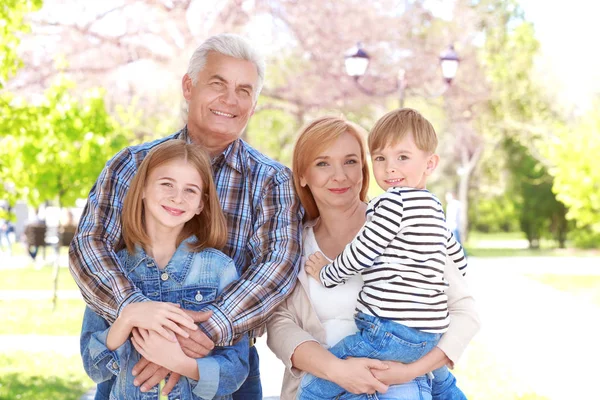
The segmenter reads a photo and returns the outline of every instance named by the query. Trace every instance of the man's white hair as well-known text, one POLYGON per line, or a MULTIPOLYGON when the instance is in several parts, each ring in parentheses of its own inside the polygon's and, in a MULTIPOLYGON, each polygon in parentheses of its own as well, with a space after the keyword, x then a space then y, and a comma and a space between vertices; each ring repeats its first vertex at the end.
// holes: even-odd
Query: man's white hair
POLYGON ((187 74, 190 78, 194 86, 197 85, 198 75, 205 65, 209 52, 213 51, 228 56, 249 61, 253 63, 256 67, 258 75, 257 85, 255 89, 254 100, 256 102, 263 86, 265 71, 265 62, 263 56, 245 39, 239 35, 227 33, 223 33, 211 37, 206 40, 195 50, 190 59, 187 74))

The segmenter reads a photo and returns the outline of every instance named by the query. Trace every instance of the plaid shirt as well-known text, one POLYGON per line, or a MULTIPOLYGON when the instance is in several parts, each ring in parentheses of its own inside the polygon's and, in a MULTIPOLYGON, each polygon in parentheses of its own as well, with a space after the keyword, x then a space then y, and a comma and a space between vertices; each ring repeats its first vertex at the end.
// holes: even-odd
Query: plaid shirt
MULTIPOLYGON (((207 310, 213 311, 212 318, 200 326, 217 343, 229 346, 239 334, 248 332, 250 337, 261 336, 265 329, 264 324, 273 310, 293 289, 299 267, 302 211, 293 187, 293 180, 289 169, 263 155, 239 138, 229 145, 222 154, 213 159, 215 184, 228 225, 228 240, 223 252, 233 259, 241 277, 224 292, 207 310)), ((75 238, 72 242, 69 254, 71 272, 87 304, 97 313, 109 321, 114 321, 124 306, 130 303, 148 300, 125 275, 114 250, 121 238, 121 215, 124 198, 130 182, 144 158, 152 148, 167 140, 175 139, 190 140, 185 127, 179 133, 152 142, 126 148, 107 163, 90 193, 75 238)))

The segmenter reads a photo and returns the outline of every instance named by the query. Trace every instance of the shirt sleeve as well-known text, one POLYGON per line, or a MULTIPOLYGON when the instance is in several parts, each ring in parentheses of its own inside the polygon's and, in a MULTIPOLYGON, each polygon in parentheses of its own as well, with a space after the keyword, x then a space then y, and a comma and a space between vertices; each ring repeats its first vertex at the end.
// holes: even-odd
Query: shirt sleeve
POLYGON ((251 256, 250 265, 236 282, 227 288, 222 297, 206 309, 214 312, 212 318, 200 326, 215 343, 230 345, 235 338, 264 324, 273 311, 293 289, 296 281, 301 253, 301 224, 302 214, 299 201, 295 193, 290 169, 286 169, 272 178, 263 191, 260 203, 256 205, 254 212, 254 230, 248 242, 248 251, 251 256))
POLYGON ((448 231, 449 236, 447 242, 447 253, 463 276, 466 276, 467 262, 466 256, 462 246, 456 239, 452 233, 453 232, 448 231))
POLYGON ((83 362, 84 368, 89 377, 96 383, 100 383, 109 380, 119 374, 120 370, 125 364, 132 351, 130 342, 128 340, 116 350, 112 351, 107 348, 106 341, 110 327, 107 322, 88 307, 87 306, 84 315, 80 340, 80 351, 83 362))
MULTIPOLYGON (((249 371, 249 343, 247 335, 243 335, 241 339, 234 345, 222 347, 216 347, 207 357, 196 359, 200 378, 199 381, 190 380, 195 395, 202 398, 211 399, 217 396, 224 396, 233 393, 239 389, 246 379, 249 371)), ((222 270, 220 276, 219 289, 219 293, 231 283, 237 280, 238 276, 236 268, 232 260, 222 270)))
POLYGON ((367 221, 354 240, 346 246, 344 250, 334 261, 323 268, 320 273, 321 283, 326 287, 334 287, 344 282, 351 277, 372 266, 375 259, 382 254, 399 232, 403 214, 403 203, 401 193, 390 191, 377 198, 367 221))
POLYGON ((449 285, 446 291, 448 299, 448 308, 450 316, 450 324, 448 329, 443 335, 438 344, 438 346, 450 359, 453 363, 457 362, 474 336, 480 330, 480 321, 476 308, 475 301, 471 294, 464 277, 459 271, 456 265, 448 256, 445 271, 445 277, 449 285))
POLYGON ((121 237, 121 216, 123 202, 129 183, 136 171, 135 161, 130 151, 126 148, 108 162, 91 190, 74 239, 71 243, 69 254, 69 268, 87 304, 97 313, 111 323, 116 319, 121 309, 129 303, 148 300, 141 292, 126 276, 115 251, 121 237))

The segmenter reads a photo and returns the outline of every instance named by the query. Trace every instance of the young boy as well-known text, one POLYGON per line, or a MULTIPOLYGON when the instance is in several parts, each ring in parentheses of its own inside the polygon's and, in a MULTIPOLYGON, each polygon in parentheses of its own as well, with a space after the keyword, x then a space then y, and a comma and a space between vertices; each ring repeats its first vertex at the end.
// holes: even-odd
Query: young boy
MULTIPOLYGON (((359 332, 344 339, 330 350, 338 357, 366 357, 410 363, 419 359, 434 347, 449 325, 444 269, 448 255, 464 274, 467 263, 462 248, 447 228, 442 206, 437 198, 425 189, 427 177, 437 168, 439 157, 435 152, 437 145, 437 136, 431 124, 417 111, 410 109, 399 109, 386 114, 377 122, 369 135, 368 142, 376 182, 387 192, 369 202, 366 224, 357 236, 331 264, 321 253, 312 254, 306 262, 306 271, 326 287, 333 287, 361 272, 365 283, 358 297, 356 321, 359 332)), ((343 389, 332 383, 309 375, 302 380, 298 399, 335 398, 343 393, 343 389)), ((465 398, 453 383, 451 388, 446 388, 447 398, 465 398)), ((405 398, 401 393, 394 393, 393 385, 385 395, 378 394, 378 398, 405 398)))

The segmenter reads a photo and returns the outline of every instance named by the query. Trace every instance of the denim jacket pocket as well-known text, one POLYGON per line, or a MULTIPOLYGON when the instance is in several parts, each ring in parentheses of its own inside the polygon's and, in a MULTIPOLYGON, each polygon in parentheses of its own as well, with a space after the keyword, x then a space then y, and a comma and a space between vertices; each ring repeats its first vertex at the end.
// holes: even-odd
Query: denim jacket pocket
POLYGON ((199 287, 195 288, 187 288, 183 290, 182 299, 182 307, 188 310, 198 311, 205 307, 216 299, 217 287, 199 287))

